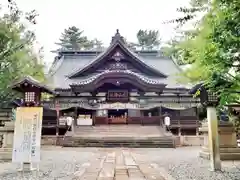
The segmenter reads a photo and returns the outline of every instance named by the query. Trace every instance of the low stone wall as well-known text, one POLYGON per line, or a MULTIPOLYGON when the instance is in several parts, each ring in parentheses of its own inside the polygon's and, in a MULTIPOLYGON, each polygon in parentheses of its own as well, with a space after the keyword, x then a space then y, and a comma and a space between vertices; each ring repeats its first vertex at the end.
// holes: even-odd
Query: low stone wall
POLYGON ((63 140, 63 136, 55 137, 57 136, 45 136, 45 135, 41 137, 41 145, 51 146, 54 145, 61 145, 63 140))
POLYGON ((202 146, 204 143, 204 137, 202 136, 176 136, 176 145, 179 146, 202 146))

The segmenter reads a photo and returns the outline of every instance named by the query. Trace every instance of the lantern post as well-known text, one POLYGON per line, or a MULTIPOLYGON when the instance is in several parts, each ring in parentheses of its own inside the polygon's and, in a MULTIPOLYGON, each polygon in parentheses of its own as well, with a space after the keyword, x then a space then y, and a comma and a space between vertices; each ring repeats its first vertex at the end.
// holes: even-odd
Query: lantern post
POLYGON ((207 90, 203 84, 200 84, 196 86, 198 86, 192 93, 198 94, 198 96, 200 99, 201 104, 207 108, 207 112, 208 130, 209 145, 210 157, 210 170, 213 171, 220 171, 221 169, 220 150, 219 144, 218 121, 216 107, 218 104, 219 100, 217 94, 214 93, 207 90), (195 93, 198 91, 200 93, 195 93))
POLYGON ((210 154, 211 168, 212 171, 221 170, 220 150, 219 144, 218 121, 216 108, 217 102, 218 104, 218 99, 216 95, 212 93, 208 92, 207 95, 208 95, 207 112, 208 127, 209 139, 210 154))

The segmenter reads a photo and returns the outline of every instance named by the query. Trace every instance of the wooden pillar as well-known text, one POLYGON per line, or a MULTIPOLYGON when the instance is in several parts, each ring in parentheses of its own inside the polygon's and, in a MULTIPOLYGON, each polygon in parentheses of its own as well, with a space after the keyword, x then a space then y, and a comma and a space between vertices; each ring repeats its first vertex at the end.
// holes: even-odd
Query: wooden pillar
POLYGON ((60 111, 60 109, 59 111, 60 107, 59 103, 55 98, 55 108, 57 113, 57 117, 56 122, 57 120, 56 125, 56 134, 58 140, 59 132, 59 119, 60 113, 59 115, 60 111))
POLYGON ((178 136, 181 136, 182 135, 181 128, 180 126, 178 129, 178 136))
POLYGON ((162 126, 163 126, 163 124, 162 119, 163 121, 162 114, 162 107, 160 105, 159 110, 159 125, 162 126))
POLYGON ((74 124, 73 122, 74 126, 77 126, 77 120, 78 116, 77 111, 78 113, 78 107, 75 107, 74 112, 74 124))
POLYGON ((141 125, 145 125, 143 124, 144 112, 143 110, 142 110, 143 111, 139 111, 141 112, 140 115, 141 125))

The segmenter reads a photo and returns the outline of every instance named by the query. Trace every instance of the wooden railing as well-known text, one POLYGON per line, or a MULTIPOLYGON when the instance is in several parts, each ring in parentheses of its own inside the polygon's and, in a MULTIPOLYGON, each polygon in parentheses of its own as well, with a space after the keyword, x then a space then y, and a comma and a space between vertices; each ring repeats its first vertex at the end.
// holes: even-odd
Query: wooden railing
MULTIPOLYGON (((134 124, 151 125, 158 125, 162 126, 164 123, 164 117, 162 116, 153 116, 151 117, 128 117, 126 121, 124 120, 119 121, 119 124, 134 124)), ((194 128, 199 127, 199 123, 197 118, 193 116, 174 116, 176 117, 171 117, 171 123, 170 127, 174 128, 175 127, 185 127, 194 128)), ((114 124, 118 122, 116 121, 115 123, 112 118, 102 117, 95 117, 94 121, 96 125, 97 124, 114 124)))
POLYGON ((171 123, 170 127, 172 128, 176 128, 180 127, 183 128, 196 128, 200 126, 200 124, 198 120, 195 116, 177 116, 175 117, 171 117, 171 123))
POLYGON ((127 122, 127 118, 123 117, 124 118, 120 117, 118 118, 108 118, 108 124, 126 124, 127 122))
POLYGON ((99 124, 133 124, 152 125, 162 125, 163 123, 162 118, 159 116, 154 116, 150 117, 127 117, 127 119, 119 119, 119 120, 115 118, 100 117, 96 117, 95 116, 94 121, 96 125, 99 124))
MULTIPOLYGON (((151 117, 127 117, 127 119, 120 119, 104 117, 93 117, 93 125, 114 124, 132 124, 151 125, 157 125, 162 126, 164 123, 164 117, 162 116, 153 116, 151 117)), ((171 117, 170 126, 170 128, 196 128, 200 126, 199 122, 197 118, 193 116, 174 116, 176 117, 171 117)), ((56 127, 57 123, 55 119, 53 119, 45 117, 45 119, 43 119, 43 127, 56 127)))

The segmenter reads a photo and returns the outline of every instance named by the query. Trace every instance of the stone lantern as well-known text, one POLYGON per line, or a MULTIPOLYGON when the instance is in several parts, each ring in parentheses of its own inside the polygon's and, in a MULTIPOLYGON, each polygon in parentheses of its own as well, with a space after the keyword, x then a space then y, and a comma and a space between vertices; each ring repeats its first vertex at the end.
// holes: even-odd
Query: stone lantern
MULTIPOLYGON (((221 166, 220 153, 219 144, 218 123, 216 108, 216 107, 218 103, 218 96, 212 92, 206 89, 205 85, 201 83, 197 85, 192 89, 191 89, 190 93, 193 94, 197 95, 200 99, 201 104, 207 108, 207 133, 204 133, 204 142, 204 146, 206 150, 207 156, 210 160, 211 170, 215 171, 217 170, 221 170, 221 166)), ((202 152, 200 152, 200 156, 202 157, 202 152)), ((203 132, 201 128, 199 130, 203 132)))
POLYGON ((54 92, 48 87, 40 83, 40 82, 33 78, 29 76, 28 76, 21 79, 12 85, 12 89, 22 93, 24 93, 24 97, 22 106, 28 106, 26 107, 36 106, 40 106, 41 104, 41 94, 45 92, 50 94, 54 94, 54 92))
MULTIPOLYGON (((22 106, 30 107, 35 106, 41 106, 41 94, 42 92, 46 92, 51 94, 55 93, 54 92, 45 86, 40 84, 38 81, 29 76, 27 76, 20 80, 15 83, 11 86, 13 90, 15 90, 24 94, 24 97, 19 105, 22 106)), ((14 121, 8 121, 10 122, 6 122, 4 127, 0 127, 0 134, 3 134, 3 140, 2 146, 0 149, 0 160, 8 161, 12 159, 12 154, 14 130, 14 121)))
POLYGON ((231 122, 218 120, 215 107, 218 105, 218 97, 215 93, 210 92, 205 88, 203 84, 198 84, 192 89, 190 93, 195 93, 198 91, 200 91, 199 97, 202 105, 207 107, 207 111, 208 121, 203 123, 199 130, 203 134, 204 138, 204 144, 199 154, 203 158, 210 159, 214 159, 215 163, 216 163, 213 168, 215 170, 220 169, 220 165, 219 160, 240 160, 240 150, 237 146, 237 142, 236 135, 233 124, 231 122))

